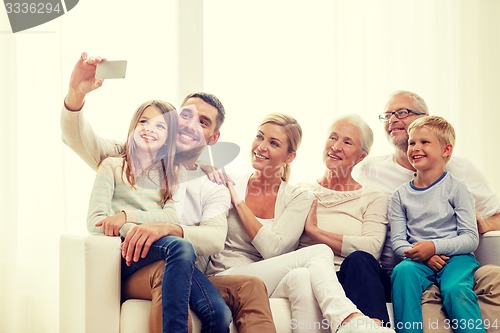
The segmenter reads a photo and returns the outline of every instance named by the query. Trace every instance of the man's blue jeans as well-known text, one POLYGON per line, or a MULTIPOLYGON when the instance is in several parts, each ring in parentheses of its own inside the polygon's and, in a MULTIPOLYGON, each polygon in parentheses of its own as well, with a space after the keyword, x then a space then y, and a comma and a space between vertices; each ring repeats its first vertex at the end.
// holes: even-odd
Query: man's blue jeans
POLYGON ((202 333, 209 333, 229 332, 229 325, 232 319, 232 314, 218 291, 202 272, 195 266, 196 254, 191 243, 181 238, 173 236, 166 236, 152 244, 146 258, 140 258, 138 262, 132 262, 130 266, 126 265, 125 261, 122 257, 122 280, 127 279, 132 273, 149 264, 159 260, 166 260, 162 286, 163 332, 188 332, 188 304, 202 323, 202 333))

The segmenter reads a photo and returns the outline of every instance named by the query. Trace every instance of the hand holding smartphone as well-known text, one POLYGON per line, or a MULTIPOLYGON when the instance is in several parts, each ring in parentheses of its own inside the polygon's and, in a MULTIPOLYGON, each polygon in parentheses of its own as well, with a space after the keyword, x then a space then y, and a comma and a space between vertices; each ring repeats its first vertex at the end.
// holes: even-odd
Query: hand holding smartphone
POLYGON ((97 63, 96 68, 95 79, 109 79, 124 78, 126 73, 127 62, 126 60, 110 61, 108 60, 97 63))

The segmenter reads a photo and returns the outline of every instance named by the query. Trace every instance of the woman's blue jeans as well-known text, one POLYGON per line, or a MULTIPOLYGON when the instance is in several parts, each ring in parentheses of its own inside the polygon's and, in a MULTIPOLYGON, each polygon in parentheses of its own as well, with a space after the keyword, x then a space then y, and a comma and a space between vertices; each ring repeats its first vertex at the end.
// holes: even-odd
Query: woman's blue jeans
POLYGON ((125 261, 122 257, 122 280, 126 279, 133 273, 149 264, 159 260, 166 260, 162 288, 163 329, 164 333, 170 332, 181 333, 188 332, 188 304, 201 321, 203 333, 210 333, 229 332, 229 325, 232 319, 231 312, 218 291, 202 272, 195 266, 196 254, 191 243, 181 238, 173 236, 166 236, 153 243, 146 257, 141 259, 137 262, 132 262, 130 266, 126 265, 125 261))

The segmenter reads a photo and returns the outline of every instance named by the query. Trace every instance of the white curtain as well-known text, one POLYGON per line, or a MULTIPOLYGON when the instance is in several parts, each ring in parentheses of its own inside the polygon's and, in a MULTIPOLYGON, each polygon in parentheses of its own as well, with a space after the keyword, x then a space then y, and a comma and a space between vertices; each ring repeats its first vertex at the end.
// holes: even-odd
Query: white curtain
POLYGON ((125 138, 133 112, 146 99, 161 98, 177 104, 177 48, 177 1, 155 1, 137 2, 83 0, 71 11, 60 18, 24 32, 11 34, 6 13, 1 11, 0 24, 0 108, 2 115, 0 136, 2 185, 0 247, 0 333, 55 333, 59 329, 59 298, 59 235, 66 232, 86 233, 86 215, 90 193, 95 173, 62 143, 59 122, 60 113, 72 69, 82 51, 116 60, 126 59, 129 63, 126 80, 108 80, 100 90, 88 96, 86 104, 86 114, 98 133, 106 137, 118 139, 125 138))
POLYGON ((58 233, 64 220, 63 211, 61 147, 57 125, 57 110, 61 89, 54 77, 60 78, 60 41, 50 23, 45 30, 15 35, 3 33, 1 37, 2 51, 2 88, 1 92, 2 122, 2 229, 0 237, 1 251, 1 282, 2 294, 0 322, 1 332, 34 332, 36 327, 42 328, 38 332, 48 332, 48 328, 57 329, 57 315, 42 309, 58 309, 58 233), (54 50, 50 54, 39 52, 44 49, 54 50))
POLYGON ((320 176, 323 169, 320 156, 327 124, 339 114, 360 113, 371 125, 376 135, 373 154, 386 152, 389 148, 377 118, 388 94, 397 89, 414 90, 426 99, 432 112, 451 120, 458 132, 457 152, 470 158, 483 170, 496 189, 500 191, 500 178, 495 172, 498 113, 498 78, 500 74, 500 37, 496 21, 500 14, 500 2, 496 0, 337 0, 245 0, 193 0, 194 12, 173 0, 137 2, 82 0, 71 12, 54 21, 22 33, 10 34, 6 15, 0 17, 0 107, 2 118, 0 136, 2 185, 0 247, 0 333, 58 333, 58 294, 58 238, 62 232, 85 233, 85 218, 94 172, 61 143, 59 115, 72 67, 82 51, 130 61, 125 80, 109 80, 87 99, 85 112, 97 132, 109 138, 124 138, 133 111, 143 100, 160 97, 177 105, 185 91, 203 89, 219 96, 227 108, 227 120, 222 129, 221 140, 236 142, 242 147, 242 155, 230 166, 235 170, 248 170, 248 148, 259 120, 267 113, 277 111, 293 114, 303 124, 304 140, 292 170, 292 181, 310 181, 320 176))

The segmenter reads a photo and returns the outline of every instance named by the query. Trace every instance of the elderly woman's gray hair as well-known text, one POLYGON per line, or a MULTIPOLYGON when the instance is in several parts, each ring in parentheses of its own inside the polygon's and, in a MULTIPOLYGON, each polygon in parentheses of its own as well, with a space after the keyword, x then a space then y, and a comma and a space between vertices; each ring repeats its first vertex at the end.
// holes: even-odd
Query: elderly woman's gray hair
POLYGON ((368 124, 358 115, 354 114, 350 114, 336 119, 329 127, 329 133, 331 133, 333 127, 339 123, 348 123, 358 128, 360 134, 360 138, 362 150, 368 154, 372 146, 374 138, 373 137, 373 132, 368 124))

